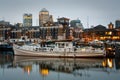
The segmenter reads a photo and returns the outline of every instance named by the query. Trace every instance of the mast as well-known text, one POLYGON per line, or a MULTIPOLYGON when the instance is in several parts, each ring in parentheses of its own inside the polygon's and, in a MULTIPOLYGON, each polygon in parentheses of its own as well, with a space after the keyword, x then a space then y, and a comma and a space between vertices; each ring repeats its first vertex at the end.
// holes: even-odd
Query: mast
POLYGON ((87 26, 89 29, 89 16, 87 16, 87 26))

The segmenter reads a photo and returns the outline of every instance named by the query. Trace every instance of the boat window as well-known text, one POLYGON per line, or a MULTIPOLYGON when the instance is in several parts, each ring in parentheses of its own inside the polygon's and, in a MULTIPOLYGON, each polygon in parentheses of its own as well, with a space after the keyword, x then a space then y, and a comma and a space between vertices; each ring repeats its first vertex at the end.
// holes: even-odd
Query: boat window
POLYGON ((64 46, 64 43, 61 45, 64 46))
POLYGON ((60 46, 59 42, 58 44, 58 48, 60 46))
POLYGON ((58 47, 60 48, 64 48, 64 43, 60 44, 59 42, 58 47))
POLYGON ((68 43, 65 45, 68 46, 68 43))

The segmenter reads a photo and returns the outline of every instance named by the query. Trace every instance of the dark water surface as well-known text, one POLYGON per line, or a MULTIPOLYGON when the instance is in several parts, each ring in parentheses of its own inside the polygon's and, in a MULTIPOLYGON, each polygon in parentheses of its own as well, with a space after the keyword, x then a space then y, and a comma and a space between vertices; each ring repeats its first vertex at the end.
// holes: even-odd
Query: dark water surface
POLYGON ((0 55, 0 80, 120 80, 120 59, 90 59, 92 58, 88 59, 86 57, 86 59, 62 58, 45 58, 27 57, 14 56, 6 55, 0 55))

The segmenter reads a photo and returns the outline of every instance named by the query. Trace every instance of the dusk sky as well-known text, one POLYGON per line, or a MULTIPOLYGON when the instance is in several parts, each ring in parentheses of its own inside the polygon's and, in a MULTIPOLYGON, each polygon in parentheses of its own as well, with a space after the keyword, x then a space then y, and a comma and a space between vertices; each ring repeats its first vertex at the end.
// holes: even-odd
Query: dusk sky
POLYGON ((38 25, 39 13, 39 12, 42 8, 46 8, 49 12, 53 16, 55 22, 59 15, 59 17, 66 17, 71 19, 69 20, 71 20, 79 18, 83 24, 84 27, 87 28, 87 22, 89 22, 89 26, 93 25, 95 26, 101 24, 105 26, 106 26, 111 22, 115 23, 115 20, 120 19, 120 0, 0 0, 0 20, 10 21, 11 25, 12 24, 19 22, 22 23, 23 21, 23 14, 26 13, 31 13, 33 16, 33 24, 34 26, 38 25), (89 20, 86 19, 88 18, 89 20))

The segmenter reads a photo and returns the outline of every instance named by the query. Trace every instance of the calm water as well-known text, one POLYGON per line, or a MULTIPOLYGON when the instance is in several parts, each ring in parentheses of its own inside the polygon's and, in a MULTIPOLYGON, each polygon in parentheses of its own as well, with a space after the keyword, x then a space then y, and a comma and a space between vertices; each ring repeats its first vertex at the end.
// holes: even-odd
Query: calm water
POLYGON ((19 56, 14 57, 9 55, 0 55, 0 80, 119 80, 120 78, 120 60, 116 59, 75 59, 53 58, 45 58, 27 57, 17 57, 19 56))

